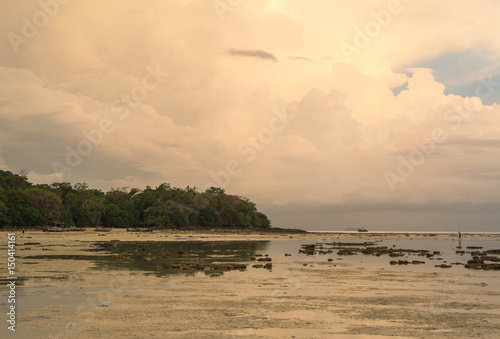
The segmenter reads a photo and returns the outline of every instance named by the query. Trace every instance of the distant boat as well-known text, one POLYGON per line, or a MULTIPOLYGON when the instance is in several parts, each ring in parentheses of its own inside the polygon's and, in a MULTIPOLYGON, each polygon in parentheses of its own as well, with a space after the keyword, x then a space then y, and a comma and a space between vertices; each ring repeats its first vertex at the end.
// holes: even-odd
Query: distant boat
POLYGON ((365 228, 358 228, 358 232, 367 232, 369 231, 365 228))

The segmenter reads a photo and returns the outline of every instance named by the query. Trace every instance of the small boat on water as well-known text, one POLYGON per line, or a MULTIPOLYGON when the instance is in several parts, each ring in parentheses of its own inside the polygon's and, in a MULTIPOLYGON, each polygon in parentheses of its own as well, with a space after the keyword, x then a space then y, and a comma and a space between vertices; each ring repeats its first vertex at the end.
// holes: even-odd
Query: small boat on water
POLYGON ((106 228, 100 227, 96 227, 95 231, 100 232, 109 232, 113 229, 111 228, 106 228))
POLYGON ((367 232, 369 231, 365 228, 358 228, 358 232, 367 232))

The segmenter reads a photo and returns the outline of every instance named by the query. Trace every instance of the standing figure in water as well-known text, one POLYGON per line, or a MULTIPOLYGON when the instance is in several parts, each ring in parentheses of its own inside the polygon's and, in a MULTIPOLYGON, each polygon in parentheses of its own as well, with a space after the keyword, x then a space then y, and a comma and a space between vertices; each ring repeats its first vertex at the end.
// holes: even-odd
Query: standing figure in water
POLYGON ((462 240, 462 236, 460 231, 458 231, 458 238, 459 246, 457 247, 461 248, 462 240))

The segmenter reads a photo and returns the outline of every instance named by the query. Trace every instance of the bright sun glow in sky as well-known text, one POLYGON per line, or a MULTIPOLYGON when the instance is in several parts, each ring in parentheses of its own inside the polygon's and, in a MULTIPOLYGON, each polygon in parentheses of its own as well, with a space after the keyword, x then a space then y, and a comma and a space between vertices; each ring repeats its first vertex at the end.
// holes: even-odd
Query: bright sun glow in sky
POLYGON ((500 231, 500 106, 500 26, 498 1, 422 1, 400 0, 341 1, 261 0, 171 1, 149 0, 71 1, 67 0, 15 1, 0 0, 0 48, 0 169, 13 171, 28 170, 30 180, 42 184, 56 181, 83 182, 97 188, 155 186, 165 181, 179 187, 196 186, 200 191, 210 186, 222 186, 228 193, 248 196, 270 217, 275 226, 339 230, 361 226, 374 230, 443 230, 500 231))

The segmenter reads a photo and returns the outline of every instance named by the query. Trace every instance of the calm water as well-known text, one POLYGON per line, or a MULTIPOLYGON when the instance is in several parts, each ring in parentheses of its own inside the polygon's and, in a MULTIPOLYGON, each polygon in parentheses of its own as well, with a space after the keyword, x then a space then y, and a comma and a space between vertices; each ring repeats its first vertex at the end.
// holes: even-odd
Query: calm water
MULTIPOLYGON (((500 237, 493 235, 488 241, 476 240, 474 236, 470 236, 462 241, 462 248, 458 248, 459 244, 457 240, 444 240, 436 236, 426 239, 420 236, 402 236, 398 239, 376 240, 374 246, 386 246, 390 248, 435 251, 442 252, 432 258, 428 258, 409 253, 403 256, 394 258, 387 255, 375 256, 358 253, 350 256, 337 256, 338 249, 333 249, 333 253, 309 255, 299 253, 300 245, 317 243, 323 245, 327 249, 331 246, 332 240, 315 242, 291 240, 271 241, 184 241, 146 242, 98 242, 93 250, 89 251, 88 255, 62 256, 54 256, 48 255, 25 257, 31 261, 38 259, 61 259, 84 260, 93 262, 95 270, 125 270, 134 271, 161 276, 175 274, 188 275, 207 274, 211 272, 204 272, 165 270, 165 266, 182 261, 201 260, 208 262, 235 262, 248 264, 247 270, 242 272, 224 272, 224 274, 278 274, 281 270, 280 265, 292 263, 311 265, 328 262, 328 258, 334 260, 329 263, 333 268, 336 263, 350 264, 354 268, 372 269, 383 268, 394 270, 406 270, 426 272, 438 272, 442 270, 466 274, 472 271, 478 274, 493 275, 500 275, 500 271, 483 271, 466 269, 463 265, 453 265, 445 270, 434 265, 464 263, 471 259, 470 251, 483 251, 493 249, 500 249, 500 237), (266 255, 272 259, 273 270, 269 272, 261 272, 266 270, 252 268, 251 265, 258 263, 252 260, 256 255, 266 255), (391 260, 425 261, 424 265, 390 265, 391 260), (456 254, 457 250, 465 251, 465 254, 456 254), (470 249, 466 247, 481 247, 481 249, 470 249), (286 252, 292 256, 285 256, 286 252)), ((365 237, 361 236, 359 240, 342 242, 361 243, 365 242, 365 237)))

